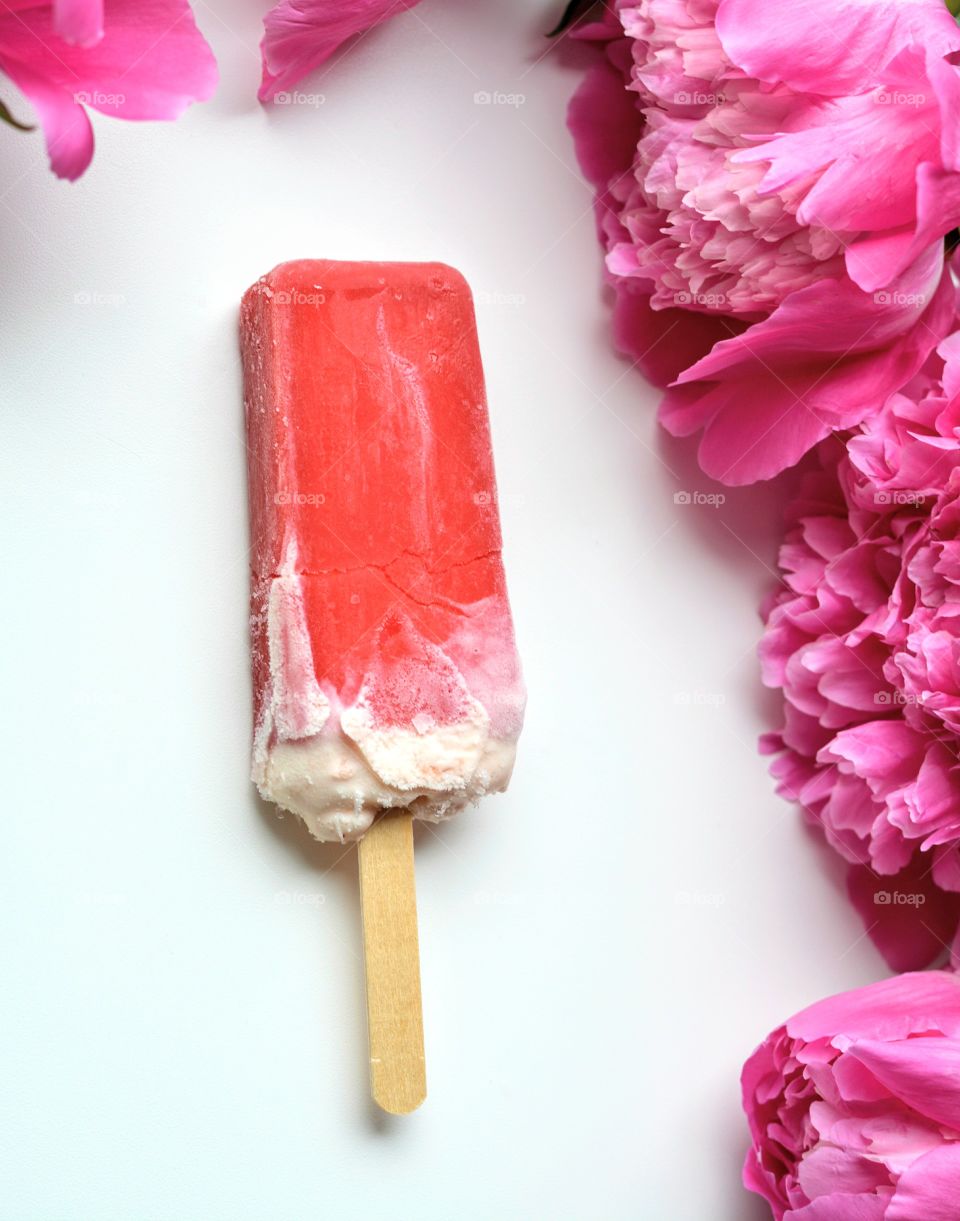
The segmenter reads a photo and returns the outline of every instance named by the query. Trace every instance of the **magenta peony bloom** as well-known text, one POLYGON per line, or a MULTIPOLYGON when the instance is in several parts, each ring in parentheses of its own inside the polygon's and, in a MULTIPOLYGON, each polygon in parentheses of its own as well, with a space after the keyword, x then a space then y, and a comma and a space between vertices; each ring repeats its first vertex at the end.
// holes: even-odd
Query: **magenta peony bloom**
POLYGON ((280 0, 264 19, 265 34, 261 42, 262 82, 258 95, 261 101, 272 100, 326 60, 347 40, 414 6, 420 0, 280 0))
POLYGON ((616 297, 615 340, 655 382, 670 386, 660 410, 665 427, 679 436, 703 430, 699 460, 707 473, 730 484, 767 478, 790 466, 830 432, 851 427, 875 412, 921 365, 952 323, 950 291, 944 271, 942 236, 960 221, 960 142, 954 117, 960 107, 960 71, 949 60, 960 48, 960 31, 941 0, 806 0, 617 0, 613 12, 578 32, 604 52, 571 102, 569 120, 584 173, 597 188, 598 224, 616 297))
POLYGON ((768 1200, 778 1221, 956 1221, 960 1206, 960 978, 948 971, 903 975, 824 1000, 799 1013, 773 1032, 747 1061, 742 1075, 743 1101, 753 1141, 744 1166, 744 1185, 768 1200))
POLYGON ((41 0, 7 0, 0 15, 0 68, 31 102, 44 131, 51 167, 58 176, 74 180, 87 168, 93 153, 93 131, 85 107, 118 117, 132 120, 176 118, 190 102, 211 96, 218 77, 212 52, 198 30, 186 0, 106 0, 105 6, 88 0, 58 0, 52 5, 41 0))
POLYGON ((849 438, 846 450, 837 442, 823 442, 817 469, 805 475, 780 558, 785 583, 766 609, 767 628, 761 647, 764 683, 784 690, 785 725, 764 744, 779 756, 773 766, 782 794, 797 801, 851 866, 850 893, 879 948, 896 970, 924 966, 937 958, 954 935, 960 915, 960 453, 960 331, 944 342, 915 379, 849 438))

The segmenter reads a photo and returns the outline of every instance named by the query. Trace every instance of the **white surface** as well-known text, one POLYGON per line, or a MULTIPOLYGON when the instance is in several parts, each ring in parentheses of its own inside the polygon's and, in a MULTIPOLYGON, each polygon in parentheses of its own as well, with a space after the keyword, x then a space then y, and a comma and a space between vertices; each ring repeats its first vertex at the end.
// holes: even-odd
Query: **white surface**
POLYGON ((654 393, 611 352, 587 190, 576 173, 563 108, 580 75, 540 38, 561 4, 427 0, 302 88, 327 100, 264 111, 255 103, 260 6, 220 0, 197 11, 223 70, 218 97, 174 126, 97 121, 96 161, 80 185, 57 184, 45 169, 36 138, 3 129, 0 469, 3 508, 5 813, 0 834, 3 1075, 0 1216, 16 1221, 491 1221, 743 1221, 765 1215, 738 1186, 744 1139, 737 1080, 741 1061, 770 1027, 805 1002, 884 974, 817 848, 774 794, 754 740, 767 723, 753 653, 778 519, 772 492, 732 492, 723 508, 676 506, 676 490, 708 490, 688 446, 664 442, 653 423, 654 393), (512 596, 531 697, 513 789, 417 845, 430 1098, 419 1114, 398 1122, 371 1113, 366 1093, 355 857, 319 847, 257 802, 249 782, 245 495, 235 314, 242 289, 281 259, 305 256, 446 259, 474 285, 492 410, 512 596), (475 91, 524 93, 522 106, 474 104, 475 91))

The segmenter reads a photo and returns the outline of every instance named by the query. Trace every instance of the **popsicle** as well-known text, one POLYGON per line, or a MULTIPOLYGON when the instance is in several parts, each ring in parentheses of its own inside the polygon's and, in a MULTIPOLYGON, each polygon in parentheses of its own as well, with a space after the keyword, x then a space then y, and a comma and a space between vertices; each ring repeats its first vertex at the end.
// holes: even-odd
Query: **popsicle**
MULTIPOLYGON (((436 822, 489 793, 503 790, 510 779, 525 699, 506 589, 489 426, 471 294, 460 274, 441 264, 361 263, 304 260, 282 264, 247 290, 241 311, 252 547, 253 777, 263 797, 300 817, 317 839, 342 841, 364 837, 384 810, 436 822)), ((363 863, 381 859, 363 841, 361 859, 365 911, 377 896, 363 863)), ((393 821, 388 830, 401 857, 410 851, 393 821)))

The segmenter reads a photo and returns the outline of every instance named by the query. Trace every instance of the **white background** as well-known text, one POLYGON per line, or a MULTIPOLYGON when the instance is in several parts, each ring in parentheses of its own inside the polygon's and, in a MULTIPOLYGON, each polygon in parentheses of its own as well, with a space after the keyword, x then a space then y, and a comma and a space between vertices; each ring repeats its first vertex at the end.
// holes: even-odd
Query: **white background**
POLYGON ((752 1221, 768 1214, 739 1187, 745 1132, 739 1106, 739 1065, 766 1031, 804 1003, 884 974, 824 854, 774 792, 754 740, 775 719, 776 701, 761 693, 754 650, 779 527, 779 489, 730 493, 722 508, 675 505, 677 490, 710 492, 689 445, 667 441, 654 424, 655 393, 611 349, 588 191, 578 175, 563 115, 583 60, 542 40, 561 2, 425 0, 300 87, 324 98, 267 110, 256 104, 260 4, 220 0, 196 10, 222 68, 218 96, 174 125, 96 121, 98 153, 80 184, 55 182, 35 136, 0 130, 0 281, 4 808, 0 824, 3 1089, 0 1099, 0 1216, 11 1221, 618 1221, 752 1221), (447 260, 474 285, 490 396, 510 585, 531 700, 512 790, 417 843, 429 1099, 415 1116, 395 1121, 367 1104, 355 854, 322 847, 258 802, 249 783, 244 450, 235 325, 241 291, 278 261, 301 256, 447 260), (524 94, 522 105, 474 103, 479 91, 524 94))

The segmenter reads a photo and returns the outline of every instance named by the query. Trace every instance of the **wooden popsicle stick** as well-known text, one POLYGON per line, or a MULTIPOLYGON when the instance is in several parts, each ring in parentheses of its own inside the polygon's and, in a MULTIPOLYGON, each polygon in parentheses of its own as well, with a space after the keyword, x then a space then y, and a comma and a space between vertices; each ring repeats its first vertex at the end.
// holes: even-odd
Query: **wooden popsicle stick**
POLYGON ((359 870, 365 964, 371 1089, 373 1100, 388 1113, 407 1114, 416 1109, 426 1097, 426 1087, 414 866, 412 813, 402 811, 381 815, 359 842, 359 870))

